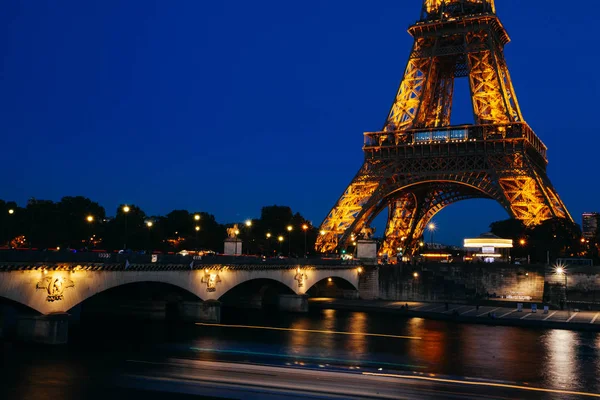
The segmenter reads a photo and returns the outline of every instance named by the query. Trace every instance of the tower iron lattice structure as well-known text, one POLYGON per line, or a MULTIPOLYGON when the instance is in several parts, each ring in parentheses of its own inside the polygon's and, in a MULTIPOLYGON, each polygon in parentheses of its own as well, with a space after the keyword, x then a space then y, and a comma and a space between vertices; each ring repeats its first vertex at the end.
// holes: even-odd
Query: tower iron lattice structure
POLYGON ((391 255, 416 253, 425 228, 434 215, 446 206, 464 199, 489 198, 501 204, 511 216, 531 226, 554 217, 572 219, 547 176, 546 147, 523 119, 502 49, 511 40, 496 13, 494 0, 424 0, 420 19, 408 29, 414 40, 402 81, 382 131, 364 133, 364 163, 321 225, 316 245, 317 251, 330 253, 344 248, 367 228, 378 214, 387 208, 388 216, 382 252, 391 255), (450 126, 450 120, 455 78, 468 78, 474 119, 473 125, 450 126))

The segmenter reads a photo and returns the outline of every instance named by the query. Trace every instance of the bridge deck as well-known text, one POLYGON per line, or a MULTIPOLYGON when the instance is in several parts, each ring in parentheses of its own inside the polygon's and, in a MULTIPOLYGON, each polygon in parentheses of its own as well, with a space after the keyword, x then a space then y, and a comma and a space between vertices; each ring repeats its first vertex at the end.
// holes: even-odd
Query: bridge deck
POLYGON ((151 255, 106 253, 28 252, 14 251, 16 252, 0 252, 0 272, 46 269, 53 270, 74 270, 137 271, 154 271, 208 269, 249 270, 294 269, 300 266, 304 269, 308 268, 321 269, 350 269, 359 266, 360 262, 353 260, 344 260, 333 258, 263 258, 256 256, 204 256, 158 255, 153 263, 151 255))

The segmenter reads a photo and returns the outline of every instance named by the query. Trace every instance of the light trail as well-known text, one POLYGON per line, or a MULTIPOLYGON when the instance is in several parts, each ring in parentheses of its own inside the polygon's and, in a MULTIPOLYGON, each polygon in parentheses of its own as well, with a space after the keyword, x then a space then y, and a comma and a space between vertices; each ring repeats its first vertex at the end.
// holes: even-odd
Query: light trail
POLYGON ((329 334, 349 335, 364 336, 382 337, 398 339, 421 340, 421 337, 392 335, 386 334, 369 333, 349 332, 340 331, 318 330, 291 328, 272 327, 243 325, 224 324, 202 323, 195 323, 200 326, 217 327, 251 329, 273 330, 280 331, 288 331, 312 333, 329 334))
POLYGON ((423 380, 436 382, 475 386, 494 387, 540 392, 550 393, 583 396, 600 398, 600 394, 591 393, 556 389, 543 388, 523 386, 518 385, 487 382, 482 382, 466 381, 450 379, 419 376, 404 375, 381 373, 362 372, 363 375, 387 377, 403 379, 423 380))
POLYGON ((427 367, 407 364, 400 364, 380 361, 358 360, 343 359, 328 357, 322 357, 303 355, 299 355, 275 353, 260 352, 247 350, 238 350, 220 349, 208 348, 190 347, 190 349, 195 351, 212 353, 237 354, 259 356, 266 356, 275 358, 294 359, 302 361, 301 362, 306 360, 311 361, 341 362, 348 366, 359 365, 386 365, 396 367, 405 367, 423 369, 427 367))

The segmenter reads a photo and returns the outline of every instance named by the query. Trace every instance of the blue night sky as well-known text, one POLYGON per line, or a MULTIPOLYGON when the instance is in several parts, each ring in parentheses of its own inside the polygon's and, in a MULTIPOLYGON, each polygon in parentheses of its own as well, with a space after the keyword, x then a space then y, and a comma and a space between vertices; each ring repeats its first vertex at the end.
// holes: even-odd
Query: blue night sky
MULTIPOLYGON (((148 214, 162 214, 179 208, 212 212, 221 223, 259 216, 261 205, 287 205, 319 224, 362 164, 362 132, 381 129, 403 73, 412 42, 405 29, 419 18, 421 0, 335 1, 203 1, 189 0, 167 1, 44 1, 6 0, 0 18, 0 124, 3 179, 0 188, 0 198, 24 205, 29 197, 57 200, 66 195, 84 195, 102 204, 111 216, 119 203, 139 204, 148 214)), ((574 7, 564 6, 564 1, 497 0, 498 12, 513 41, 506 47, 506 57, 525 119, 549 147, 549 175, 577 223, 583 210, 600 210, 598 176, 598 125, 592 117, 598 115, 598 13, 596 0, 582 0, 574 7)), ((464 236, 486 232, 490 222, 508 217, 501 207, 490 200, 472 200, 450 206, 436 216, 436 241, 459 243, 464 236)), ((459 81, 452 123, 472 121, 471 107, 466 95, 467 80, 459 81)))

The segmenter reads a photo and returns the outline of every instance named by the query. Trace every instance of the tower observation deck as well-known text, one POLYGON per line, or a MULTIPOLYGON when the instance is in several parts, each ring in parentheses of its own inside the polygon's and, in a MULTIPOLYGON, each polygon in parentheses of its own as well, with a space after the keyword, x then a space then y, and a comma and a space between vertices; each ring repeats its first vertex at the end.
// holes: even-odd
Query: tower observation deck
POLYGON ((512 217, 522 220, 528 227, 554 217, 572 219, 546 175, 547 148, 524 120, 504 56, 504 46, 510 42, 510 37, 497 15, 494 0, 424 0, 420 19, 407 29, 414 40, 402 81, 382 129, 364 134, 364 164, 321 225, 322 234, 317 241, 317 249, 324 252, 334 251, 346 246, 350 238, 358 236, 383 209, 389 210, 383 251, 389 254, 411 254, 418 249, 418 242, 428 221, 445 206, 464 199, 482 197, 497 200, 512 217), (468 78, 474 124, 455 126, 450 124, 453 103, 454 85, 457 78, 468 78))

